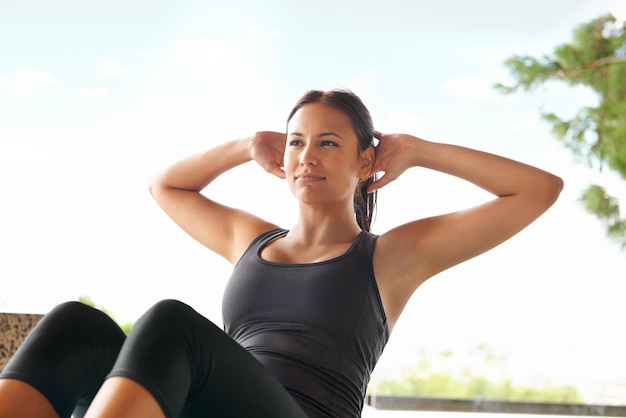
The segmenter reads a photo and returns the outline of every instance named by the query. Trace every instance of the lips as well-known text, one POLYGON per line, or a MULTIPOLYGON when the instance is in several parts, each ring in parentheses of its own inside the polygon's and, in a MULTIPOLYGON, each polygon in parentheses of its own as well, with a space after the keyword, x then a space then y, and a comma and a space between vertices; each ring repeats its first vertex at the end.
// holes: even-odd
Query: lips
POLYGON ((305 182, 315 182, 324 180, 326 178, 323 176, 311 173, 300 173, 295 176, 296 181, 305 182))

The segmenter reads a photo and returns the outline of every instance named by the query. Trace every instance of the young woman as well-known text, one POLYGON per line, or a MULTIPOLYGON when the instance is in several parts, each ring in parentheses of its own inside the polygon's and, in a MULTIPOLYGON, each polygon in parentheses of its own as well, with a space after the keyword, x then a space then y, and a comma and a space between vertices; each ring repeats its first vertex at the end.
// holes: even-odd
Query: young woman
POLYGON ((562 187, 561 179, 539 169, 506 158, 471 149, 427 141, 410 135, 375 132, 369 113, 358 97, 348 91, 309 91, 297 103, 288 118, 287 133, 260 132, 250 137, 228 142, 174 164, 154 181, 149 190, 163 209, 185 232, 235 265, 223 301, 225 332, 179 301, 161 301, 141 317, 127 338, 103 313, 71 301, 52 310, 33 331, 0 376, 0 417, 65 417, 70 415, 93 417, 360 417, 369 377, 404 306, 418 286, 437 273, 493 248, 523 229, 554 203, 562 187), (411 167, 425 167, 465 179, 493 194, 495 198, 473 208, 402 224, 378 236, 369 232, 377 191, 411 167), (201 192, 218 176, 251 159, 286 182, 299 204, 298 220, 287 230, 242 210, 224 206, 201 192), (384 173, 378 180, 373 174, 384 173))

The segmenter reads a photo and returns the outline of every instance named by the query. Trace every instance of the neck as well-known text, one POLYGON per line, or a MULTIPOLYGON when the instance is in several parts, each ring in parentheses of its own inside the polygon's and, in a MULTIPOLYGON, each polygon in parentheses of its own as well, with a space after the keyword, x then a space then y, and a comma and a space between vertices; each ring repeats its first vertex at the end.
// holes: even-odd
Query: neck
POLYGON ((326 207, 317 211, 314 207, 307 206, 300 208, 300 216, 294 225, 290 230, 290 235, 294 238, 310 244, 323 243, 333 243, 351 241, 362 231, 355 219, 354 212, 352 208, 333 211, 326 207))

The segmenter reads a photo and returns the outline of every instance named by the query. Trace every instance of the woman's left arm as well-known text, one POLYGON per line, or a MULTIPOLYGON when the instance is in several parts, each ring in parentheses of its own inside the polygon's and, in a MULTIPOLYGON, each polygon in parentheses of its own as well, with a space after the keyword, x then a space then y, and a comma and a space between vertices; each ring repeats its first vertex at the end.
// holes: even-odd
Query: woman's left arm
POLYGON ((378 134, 379 143, 377 147, 374 171, 386 173, 370 186, 370 191, 384 186, 410 167, 419 166, 449 174, 466 180, 493 194, 496 198, 478 206, 452 213, 410 222, 381 235, 377 249, 383 266, 393 266, 392 277, 405 283, 394 283, 411 292, 425 280, 441 271, 491 249, 511 237, 531 223, 553 204, 561 191, 563 183, 560 178, 540 169, 503 157, 459 146, 437 143, 402 134, 378 134))

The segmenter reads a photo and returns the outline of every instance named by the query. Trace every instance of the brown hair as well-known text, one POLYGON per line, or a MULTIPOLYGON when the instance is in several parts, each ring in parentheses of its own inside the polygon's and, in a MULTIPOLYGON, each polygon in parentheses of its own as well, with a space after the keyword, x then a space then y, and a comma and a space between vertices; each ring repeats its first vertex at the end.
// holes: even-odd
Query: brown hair
MULTIPOLYGON (((297 102, 288 116, 287 122, 289 122, 296 112, 305 105, 315 103, 322 103, 333 107, 341 111, 349 117, 358 140, 359 151, 362 151, 373 145, 375 132, 372 119, 369 111, 357 95, 347 89, 335 89, 330 91, 316 90, 311 90, 305 93, 297 102)), ((368 193, 367 188, 376 178, 372 176, 364 180, 361 180, 355 192, 354 199, 354 208, 357 222, 363 231, 370 231, 377 198, 377 192, 368 193)))

